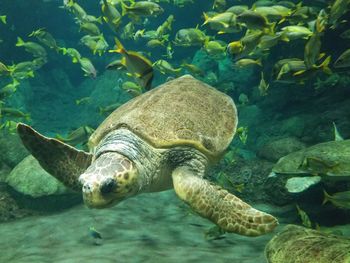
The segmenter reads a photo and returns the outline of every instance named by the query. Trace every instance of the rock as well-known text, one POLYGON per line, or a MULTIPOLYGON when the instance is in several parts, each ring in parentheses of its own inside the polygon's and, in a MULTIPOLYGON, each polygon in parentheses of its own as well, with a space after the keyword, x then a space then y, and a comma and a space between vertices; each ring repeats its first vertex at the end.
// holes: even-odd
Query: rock
POLYGON ((239 107, 238 115, 239 119, 239 126, 248 126, 248 127, 257 125, 263 118, 263 114, 261 110, 258 106, 254 105, 251 105, 247 106, 239 107))
POLYGON ((54 212, 71 207, 78 204, 82 203, 82 199, 81 194, 73 193, 55 178, 46 172, 32 155, 29 155, 13 169, 6 179, 6 183, 9 185, 8 190, 12 197, 21 208, 37 212, 54 212))
POLYGON ((14 168, 6 179, 6 183, 8 184, 18 192, 35 198, 45 196, 52 195, 56 195, 63 194, 68 192, 67 188, 55 178, 49 174, 40 166, 38 161, 31 155, 27 157, 14 168))
POLYGON ((303 149, 307 146, 296 138, 294 137, 285 137, 287 138, 282 138, 274 140, 272 140, 264 144, 258 151, 258 156, 267 160, 274 162, 278 161, 281 157, 285 156, 290 153, 303 149))
POLYGON ((228 161, 225 157, 222 163, 212 171, 210 171, 210 177, 220 185, 239 197, 248 202, 265 202, 277 205, 284 205, 290 203, 292 198, 285 188, 285 181, 283 181, 284 177, 278 177, 278 182, 276 179, 272 180, 268 177, 274 164, 260 158, 250 159, 245 159, 235 154, 234 160, 228 161))
POLYGON ((0 135, 0 162, 2 162, 11 168, 15 167, 18 163, 22 161, 25 157, 29 155, 29 153, 23 145, 17 133, 1 132, 0 135))
POLYGON ((216 61, 210 58, 206 52, 204 50, 200 49, 195 54, 191 63, 194 64, 204 71, 206 72, 211 70, 215 70, 216 72, 217 66, 218 66, 216 61))
POLYGON ((295 117, 292 117, 283 121, 281 127, 281 133, 283 134, 287 134, 291 136, 299 137, 299 138, 303 136, 305 126, 305 122, 304 118, 297 116, 293 116, 295 117))
POLYGON ((7 177, 10 173, 11 172, 11 168, 4 163, 3 164, 0 160, 0 183, 5 182, 5 181, 7 177))
POLYGON ((24 209, 20 208, 14 198, 9 195, 11 194, 8 193, 6 185, 2 183, 0 183, 0 223, 2 222, 6 222, 12 220, 23 218, 23 217, 35 214, 35 213, 26 209, 24 209))

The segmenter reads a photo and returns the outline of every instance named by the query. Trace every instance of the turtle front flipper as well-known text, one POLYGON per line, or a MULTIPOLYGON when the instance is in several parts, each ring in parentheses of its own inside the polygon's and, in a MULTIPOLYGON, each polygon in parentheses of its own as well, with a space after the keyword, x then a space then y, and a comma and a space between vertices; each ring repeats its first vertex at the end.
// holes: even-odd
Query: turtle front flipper
POLYGON ((176 168, 172 175, 174 187, 176 193, 180 199, 189 204, 192 209, 200 215, 210 220, 227 232, 233 232, 241 235, 250 236, 258 236, 272 231, 278 224, 278 222, 276 218, 266 213, 257 210, 252 207, 224 189, 210 183, 206 180, 198 176, 188 168, 184 167, 176 168))
POLYGON ((69 188, 76 191, 81 191, 81 185, 78 179, 80 175, 84 172, 91 163, 92 155, 86 152, 77 149, 55 139, 46 137, 37 132, 29 126, 22 123, 17 124, 17 131, 24 145, 33 156, 38 160, 40 164, 45 170, 56 178, 69 188))

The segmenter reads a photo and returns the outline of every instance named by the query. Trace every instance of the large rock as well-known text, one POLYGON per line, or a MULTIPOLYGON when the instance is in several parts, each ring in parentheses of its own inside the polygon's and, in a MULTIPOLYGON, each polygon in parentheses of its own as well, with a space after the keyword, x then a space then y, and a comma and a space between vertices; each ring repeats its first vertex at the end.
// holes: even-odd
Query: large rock
POLYGON ((22 209, 30 209, 30 211, 49 212, 54 212, 71 207, 78 204, 82 203, 82 198, 80 194, 74 193, 68 189, 56 179, 44 170, 33 156, 29 155, 13 169, 6 179, 7 184, 9 185, 8 190, 11 196, 22 209))
POLYGON ((0 182, 0 223, 5 222, 12 220, 23 218, 23 217, 35 214, 34 212, 29 210, 20 208, 14 198, 9 194, 7 190, 8 190, 6 185, 0 182))
POLYGON ((32 155, 27 157, 14 168, 6 179, 6 183, 8 184, 18 192, 35 198, 44 196, 55 195, 63 194, 68 192, 67 188, 55 178, 49 174, 42 168, 38 162, 32 155))
POLYGON ((283 134, 287 134, 291 136, 300 137, 303 135, 305 126, 305 119, 300 116, 293 116, 293 117, 286 119, 282 122, 281 129, 281 133, 283 134))
POLYGON ((0 161, 0 183, 5 182, 5 181, 7 177, 10 173, 11 172, 11 168, 4 163, 0 161))
POLYGON ((217 166, 210 170, 209 175, 213 181, 220 185, 241 198, 248 202, 267 202, 279 205, 282 204, 287 204, 290 200, 280 194, 278 200, 272 200, 270 192, 279 191, 279 188, 284 188, 283 184, 275 186, 274 190, 268 189, 266 187, 268 176, 273 166, 273 163, 256 158, 247 160, 235 154, 234 159, 231 160, 225 156, 224 160, 217 166))
POLYGON ((0 132, 0 162, 2 162, 8 166, 12 168, 14 167, 20 162, 27 156, 29 155, 29 153, 25 148, 22 143, 19 137, 16 133, 11 133, 4 131, 5 132, 0 132))
POLYGON ((260 157, 268 160, 274 162, 278 161, 281 157, 288 155, 288 154, 305 148, 306 146, 304 143, 300 142, 297 138, 293 137, 288 137, 284 138, 280 138, 275 140, 272 140, 266 143, 259 149, 257 154, 260 157))

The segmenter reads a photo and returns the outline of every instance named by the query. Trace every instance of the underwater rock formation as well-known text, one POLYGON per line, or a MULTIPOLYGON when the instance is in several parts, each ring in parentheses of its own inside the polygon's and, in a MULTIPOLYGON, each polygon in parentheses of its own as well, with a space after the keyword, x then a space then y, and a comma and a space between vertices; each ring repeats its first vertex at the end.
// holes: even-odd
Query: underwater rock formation
POLYGON ((61 183, 55 178, 49 174, 40 166, 38 162, 34 157, 30 155, 22 161, 14 168, 6 179, 6 182, 13 188, 17 191, 25 195, 28 195, 35 198, 44 196, 53 195, 57 195, 67 193, 67 190, 62 183, 61 183))
POLYGON ((302 149, 306 147, 304 143, 300 142, 297 138, 293 137, 285 137, 287 138, 273 139, 265 144, 259 149, 257 154, 260 157, 268 160, 274 162, 278 161, 280 158, 288 154, 302 149))
POLYGON ((22 161, 25 157, 29 155, 29 153, 25 148, 21 142, 17 134, 15 133, 5 132, 1 132, 0 135, 0 162, 4 163, 11 168, 15 167, 18 163, 22 161))
POLYGON ((34 212, 29 210, 20 208, 15 199, 8 193, 6 184, 0 183, 0 223, 2 222, 6 222, 12 220, 21 218, 34 214, 34 212))

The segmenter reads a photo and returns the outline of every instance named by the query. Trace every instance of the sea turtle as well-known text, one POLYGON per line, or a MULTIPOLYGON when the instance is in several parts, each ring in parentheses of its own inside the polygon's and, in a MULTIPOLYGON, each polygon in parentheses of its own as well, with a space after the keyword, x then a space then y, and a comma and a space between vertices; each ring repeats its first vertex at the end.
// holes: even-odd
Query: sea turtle
POLYGON ((317 144, 312 146, 289 154, 279 159, 276 165, 273 167, 271 176, 280 175, 286 175, 292 177, 287 180, 286 187, 290 193, 295 193, 303 192, 309 188, 309 187, 322 181, 331 180, 329 181, 339 180, 350 181, 350 140, 339 140, 337 141, 331 141, 317 144))
POLYGON ((265 248, 265 255, 268 263, 350 263, 350 239, 345 237, 326 233, 319 231, 294 225, 287 225, 284 229, 269 241, 265 248))
POLYGON ((278 223, 275 217, 255 209, 227 191, 211 183, 203 178, 208 165, 219 159, 229 145, 235 133, 237 124, 237 114, 235 105, 230 97, 189 75, 185 75, 162 85, 135 98, 121 106, 105 119, 89 139, 90 154, 74 148, 55 139, 45 137, 25 124, 19 124, 17 130, 25 146, 47 171, 73 190, 82 191, 85 204, 92 208, 102 208, 111 206, 129 197, 146 192, 156 192, 173 188, 178 196, 200 215, 210 220, 226 231, 249 236, 256 236, 272 231, 278 223))

